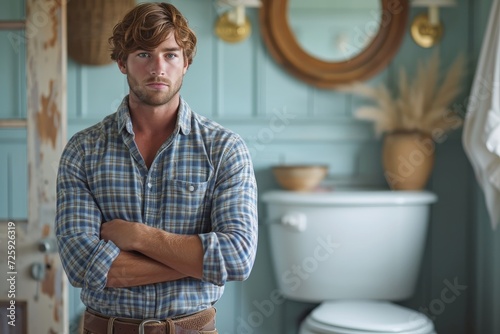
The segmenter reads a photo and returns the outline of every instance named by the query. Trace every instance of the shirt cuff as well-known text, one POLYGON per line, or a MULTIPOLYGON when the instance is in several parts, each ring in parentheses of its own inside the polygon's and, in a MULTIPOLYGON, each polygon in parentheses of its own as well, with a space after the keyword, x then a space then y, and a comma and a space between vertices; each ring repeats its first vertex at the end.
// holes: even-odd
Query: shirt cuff
POLYGON ((106 286, 108 273, 113 262, 119 254, 120 250, 112 241, 108 241, 100 240, 99 242, 97 251, 94 254, 93 258, 89 260, 89 265, 85 274, 85 282, 86 288, 94 290, 103 290, 106 286))

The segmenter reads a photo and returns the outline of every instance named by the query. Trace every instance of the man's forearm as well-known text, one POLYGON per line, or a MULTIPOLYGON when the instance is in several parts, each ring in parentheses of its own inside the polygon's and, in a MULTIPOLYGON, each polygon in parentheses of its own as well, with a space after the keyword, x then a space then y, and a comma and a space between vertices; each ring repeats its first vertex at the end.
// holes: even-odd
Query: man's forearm
POLYGON ((188 276, 201 279, 203 271, 203 248, 200 240, 197 235, 181 235, 165 232, 155 228, 152 233, 145 233, 145 242, 137 242, 135 249, 143 254, 168 266, 172 267, 188 276))
POLYGON ((156 283, 160 282, 171 281, 186 277, 187 276, 163 264, 145 256, 134 252, 130 252, 122 250, 118 256, 112 264, 108 274, 106 287, 111 287, 115 288, 120 287, 129 287, 156 283))
POLYGON ((151 259, 188 276, 201 279, 203 270, 203 248, 200 238, 196 235, 181 235, 168 232, 143 224, 116 219, 105 223, 101 227, 101 238, 107 241, 111 241, 123 251, 136 251, 151 259))

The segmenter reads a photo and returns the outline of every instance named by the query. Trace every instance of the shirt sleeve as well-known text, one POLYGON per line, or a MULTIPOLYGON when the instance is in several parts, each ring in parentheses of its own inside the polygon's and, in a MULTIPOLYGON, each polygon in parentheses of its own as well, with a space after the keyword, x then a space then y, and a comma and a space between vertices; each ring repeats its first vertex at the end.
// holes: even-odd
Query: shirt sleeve
POLYGON ((213 197, 211 218, 212 222, 212 232, 199 235, 204 248, 203 271, 203 280, 218 285, 224 285, 226 281, 241 281, 247 279, 250 274, 256 256, 258 233, 257 187, 253 168, 249 152, 241 137, 236 136, 231 147, 226 150, 219 169, 213 197))
POLYGON ((57 181, 57 207, 55 231, 63 267, 71 284, 76 287, 86 287, 97 290, 105 289, 107 281, 107 275, 112 263, 120 252, 119 248, 111 242, 100 241, 100 228, 102 220, 102 215, 89 189, 85 171, 85 156, 84 151, 78 144, 78 139, 72 138, 63 152, 59 166, 57 181))

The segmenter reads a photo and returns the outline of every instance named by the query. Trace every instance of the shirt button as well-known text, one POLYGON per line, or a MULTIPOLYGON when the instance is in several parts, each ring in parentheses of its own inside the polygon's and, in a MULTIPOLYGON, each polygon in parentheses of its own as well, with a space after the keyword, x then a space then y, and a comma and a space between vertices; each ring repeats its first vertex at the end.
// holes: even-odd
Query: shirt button
POLYGON ((190 185, 188 188, 189 191, 192 192, 196 189, 195 188, 193 185, 190 185))
POLYGON ((152 184, 150 182, 147 184, 148 188, 152 188, 152 184))

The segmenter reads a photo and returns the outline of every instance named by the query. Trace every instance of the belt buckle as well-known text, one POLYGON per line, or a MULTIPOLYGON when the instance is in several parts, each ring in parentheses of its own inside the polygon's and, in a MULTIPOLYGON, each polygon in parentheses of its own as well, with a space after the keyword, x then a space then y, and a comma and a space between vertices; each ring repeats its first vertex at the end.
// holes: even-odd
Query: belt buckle
POLYGON ((139 333, 137 334, 145 334, 145 325, 151 323, 161 323, 162 321, 158 319, 144 319, 139 325, 139 333))

